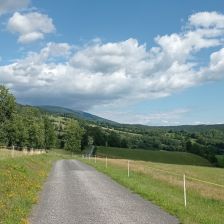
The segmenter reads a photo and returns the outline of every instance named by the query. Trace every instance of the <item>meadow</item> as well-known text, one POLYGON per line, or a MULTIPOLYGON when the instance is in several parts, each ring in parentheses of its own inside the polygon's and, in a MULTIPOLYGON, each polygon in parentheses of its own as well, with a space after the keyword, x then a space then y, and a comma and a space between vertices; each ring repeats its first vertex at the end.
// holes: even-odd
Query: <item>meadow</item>
POLYGON ((209 162, 206 163, 203 158, 195 158, 196 165, 186 165, 189 161, 188 154, 184 161, 185 152, 180 158, 186 164, 175 164, 178 157, 173 157, 174 161, 166 156, 166 152, 158 152, 160 155, 156 157, 151 157, 154 152, 144 150, 144 159, 149 161, 144 161, 140 160, 140 155, 134 159, 133 153, 137 153, 139 152, 126 149, 125 153, 122 149, 107 148, 103 147, 98 149, 97 154, 97 159, 95 164, 95 158, 87 159, 80 158, 81 160, 93 166, 98 170, 108 175, 116 181, 127 187, 132 191, 141 195, 146 199, 151 201, 170 213, 178 217, 181 223, 186 224, 219 224, 224 223, 224 170, 220 168, 209 167, 209 162), (187 201, 187 206, 184 205, 183 184, 183 174, 186 175, 187 201), (127 169, 129 161, 130 171, 130 176, 128 177, 127 169), (105 156, 107 156, 107 169, 105 156), (163 163, 158 161, 166 161, 163 163), (147 158, 147 152, 149 153, 147 158), (162 158, 164 156, 167 158, 162 158))
POLYGON ((150 150, 136 149, 118 148, 104 147, 101 146, 97 147, 97 155, 100 156, 107 156, 111 158, 121 158, 136 160, 147 161, 174 164, 190 165, 207 166, 211 166, 210 162, 204 158, 194 154, 185 152, 167 151, 150 150))

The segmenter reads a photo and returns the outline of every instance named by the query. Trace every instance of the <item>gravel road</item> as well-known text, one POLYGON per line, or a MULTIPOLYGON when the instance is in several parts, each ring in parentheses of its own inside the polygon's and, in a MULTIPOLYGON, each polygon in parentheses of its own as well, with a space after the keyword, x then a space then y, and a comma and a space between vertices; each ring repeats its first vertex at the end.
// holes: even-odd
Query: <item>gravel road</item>
POLYGON ((175 224, 179 223, 177 219, 163 211, 158 207, 143 199, 137 195, 132 193, 128 190, 115 182, 108 177, 100 173, 86 164, 76 160, 59 160, 54 166, 40 196, 40 201, 38 205, 34 206, 29 220, 31 224, 114 224, 175 224))

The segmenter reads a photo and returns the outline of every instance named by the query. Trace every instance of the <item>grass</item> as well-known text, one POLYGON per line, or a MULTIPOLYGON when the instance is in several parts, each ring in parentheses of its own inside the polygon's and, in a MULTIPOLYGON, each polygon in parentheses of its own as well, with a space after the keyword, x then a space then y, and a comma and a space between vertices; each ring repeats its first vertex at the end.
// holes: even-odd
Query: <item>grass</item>
POLYGON ((14 150, 14 153, 13 150, 9 150, 4 148, 0 148, 0 160, 7 159, 14 157, 24 156, 23 152, 14 150))
POLYGON ((33 155, 42 154, 42 152, 38 150, 39 151, 25 151, 11 150, 4 148, 0 148, 0 160, 8 159, 12 158, 23 157, 29 155, 33 155))
MULTIPOLYGON (((168 164, 178 161, 178 154, 171 154, 163 151, 157 152, 160 154, 154 154, 154 151, 136 150, 123 151, 123 149, 106 148, 100 147, 97 152, 102 156, 113 157, 108 159, 108 168, 105 169, 105 158, 98 158, 96 165, 93 159, 89 161, 85 159, 83 161, 90 164, 100 171, 110 176, 115 180, 147 199, 160 206, 170 213, 178 217, 183 224, 194 224, 198 223, 209 224, 219 224, 224 223, 224 189, 216 186, 209 185, 189 179, 191 177, 217 183, 224 186, 224 170, 218 168, 187 165, 168 164), (187 197, 188 201, 187 208, 184 208, 183 201, 182 176, 186 172, 187 180, 187 197), (127 159, 132 159, 130 162, 131 174, 129 178, 127 176, 127 159), (121 159, 113 159, 116 157, 121 159), (136 155, 137 160, 134 160, 136 155), (172 155, 174 156, 172 161, 172 155)), ((59 159, 71 159, 71 153, 61 150, 55 150, 42 155, 24 156, 24 154, 20 154, 11 159, 11 151, 4 150, 0 150, 0 181, 0 224, 15 224, 19 223, 23 224, 27 223, 27 217, 31 211, 32 205, 38 201, 38 194, 54 162, 59 159)), ((180 157, 183 164, 189 164, 190 157, 196 164, 205 166, 207 162, 187 154, 187 156, 180 157)))
POLYGON ((185 152, 162 151, 145 150, 139 149, 116 148, 108 147, 97 147, 97 155, 100 156, 104 156, 106 155, 112 158, 124 158, 136 160, 147 161, 163 163, 174 164, 190 165, 207 166, 211 166, 211 165, 208 160, 205 159, 197 155, 185 152))
MULTIPOLYGON (((171 214, 177 216, 182 224, 219 224, 224 223, 224 187, 215 186, 194 180, 190 179, 190 177, 210 182, 214 182, 221 185, 224 185, 224 169, 219 168, 200 166, 186 165, 162 163, 155 162, 145 161, 135 160, 130 160, 130 177, 127 177, 127 159, 133 158, 133 154, 128 153, 125 158, 124 152, 117 152, 120 158, 121 154, 123 159, 113 159, 117 156, 113 151, 112 158, 108 154, 108 168, 105 168, 105 158, 97 158, 97 162, 95 164, 93 159, 80 159, 83 161, 93 166, 98 170, 110 176, 115 180, 135 192, 139 194, 146 199, 151 201, 159 206, 171 214), (186 182, 187 186, 187 208, 184 207, 183 192, 183 174, 185 173, 187 178, 186 182)), ((99 148, 100 156, 105 155, 107 151, 102 152, 103 148, 99 148)), ((114 149, 106 149, 110 152, 114 149)), ((168 159, 159 158, 163 161, 168 159)))
POLYGON ((70 158, 70 155, 65 155, 63 151, 59 150, 44 154, 41 155, 25 156, 23 154, 18 157, 10 158, 10 151, 8 156, 5 150, 0 152, 0 157, 3 158, 0 162, 0 224, 8 224, 27 223, 27 217, 31 210, 33 204, 37 202, 38 198, 38 193, 41 189, 42 184, 46 179, 54 161, 60 158, 70 158))

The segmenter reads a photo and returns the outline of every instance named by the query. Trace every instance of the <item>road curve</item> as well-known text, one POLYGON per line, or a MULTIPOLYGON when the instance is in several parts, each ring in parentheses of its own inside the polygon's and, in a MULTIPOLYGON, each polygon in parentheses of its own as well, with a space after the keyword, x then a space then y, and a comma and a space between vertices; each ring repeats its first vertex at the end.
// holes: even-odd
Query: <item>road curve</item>
POLYGON ((108 177, 100 173, 91 167, 76 160, 59 160, 54 166, 40 196, 40 201, 38 205, 34 206, 29 221, 32 224, 115 224, 175 224, 179 223, 177 219, 163 211, 158 207, 143 199, 137 195, 132 193, 128 190, 115 182, 108 177))

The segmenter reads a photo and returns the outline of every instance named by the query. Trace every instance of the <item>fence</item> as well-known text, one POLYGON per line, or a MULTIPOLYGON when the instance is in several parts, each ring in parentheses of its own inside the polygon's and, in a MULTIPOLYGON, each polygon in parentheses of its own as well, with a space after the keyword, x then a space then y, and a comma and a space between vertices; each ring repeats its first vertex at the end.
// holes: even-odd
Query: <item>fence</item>
POLYGON ((13 145, 11 149, 7 149, 6 147, 2 146, 0 146, 0 159, 12 158, 17 157, 24 156, 28 156, 37 155, 45 153, 45 150, 37 149, 33 150, 32 148, 31 150, 23 149, 22 151, 16 150, 15 149, 13 145))
MULTIPOLYGON (((120 167, 123 169, 128 169, 126 174, 128 178, 132 177, 132 173, 138 173, 145 174, 152 177, 152 178, 160 180, 165 182, 172 186, 176 186, 182 188, 183 194, 183 205, 187 208, 188 200, 188 190, 194 191, 200 195, 210 199, 223 200, 224 202, 224 185, 217 183, 212 182, 197 178, 185 173, 174 172, 169 170, 162 169, 157 167, 150 166, 147 162, 143 162, 130 160, 118 159, 112 159, 107 157, 103 158, 94 156, 96 157, 88 157, 91 162, 94 158, 94 163, 101 162, 101 164, 105 163, 106 170, 110 165, 114 167, 120 167)), ((224 169, 223 172, 224 174, 224 169)))

